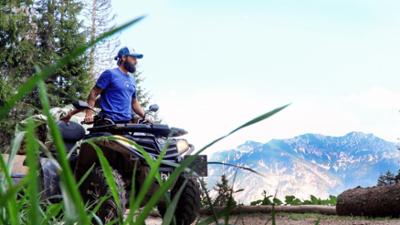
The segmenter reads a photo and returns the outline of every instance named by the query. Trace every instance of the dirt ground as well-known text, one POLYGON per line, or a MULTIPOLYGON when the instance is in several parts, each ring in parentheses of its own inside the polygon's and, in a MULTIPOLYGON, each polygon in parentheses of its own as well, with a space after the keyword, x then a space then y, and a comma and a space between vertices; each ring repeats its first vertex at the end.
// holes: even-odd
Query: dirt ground
MULTIPOLYGON (((318 214, 296 214, 280 213, 276 215, 276 225, 342 225, 400 225, 400 219, 380 218, 349 217, 330 216, 326 216, 318 214)), ((230 225, 272 225, 271 215, 255 214, 247 214, 245 215, 236 215, 231 217, 229 221, 230 225)), ((146 225, 161 225, 161 219, 159 218, 153 217, 146 220, 146 225)), ((220 224, 224 224, 223 220, 220 220, 220 224)))

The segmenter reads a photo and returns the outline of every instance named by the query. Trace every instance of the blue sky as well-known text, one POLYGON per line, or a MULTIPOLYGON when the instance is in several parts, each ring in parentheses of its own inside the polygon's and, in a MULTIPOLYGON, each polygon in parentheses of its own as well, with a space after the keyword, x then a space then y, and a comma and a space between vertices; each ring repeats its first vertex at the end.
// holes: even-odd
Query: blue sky
POLYGON ((400 2, 388 0, 305 0, 191 1, 171 1, 163 0, 139 1, 113 0, 112 4, 119 24, 140 15, 149 15, 141 23, 126 30, 120 36, 122 45, 132 47, 144 54, 139 67, 147 80, 142 84, 151 92, 154 102, 160 105, 160 116, 170 125, 183 127, 191 133, 186 137, 199 147, 255 116, 287 103, 293 103, 287 110, 255 126, 242 131, 217 145, 212 150, 231 148, 247 140, 266 142, 273 138, 288 138, 305 133, 319 133, 329 135, 342 135, 351 131, 360 131, 373 133, 388 140, 395 141, 400 135, 400 93, 399 89, 400 55, 400 2))

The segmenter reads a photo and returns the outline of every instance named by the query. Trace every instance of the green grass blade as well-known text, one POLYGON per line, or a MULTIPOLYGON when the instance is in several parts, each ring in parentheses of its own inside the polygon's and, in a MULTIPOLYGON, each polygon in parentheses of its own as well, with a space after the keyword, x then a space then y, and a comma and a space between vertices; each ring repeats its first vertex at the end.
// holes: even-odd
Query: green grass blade
POLYGON ((260 122, 265 119, 272 116, 273 115, 277 113, 290 105, 291 104, 288 104, 281 107, 275 109, 269 112, 259 116, 249 121, 235 129, 229 133, 228 132, 228 136, 244 128, 252 125, 256 123, 260 122))
POLYGON ((104 136, 88 138, 88 139, 82 141, 82 144, 91 142, 95 143, 98 141, 123 141, 134 147, 140 153, 141 153, 147 164, 148 163, 150 167, 151 166, 154 164, 155 159, 153 159, 151 155, 146 151, 144 150, 142 146, 138 145, 137 143, 133 141, 120 136, 115 136, 112 135, 108 136, 104 136))
POLYGON ((187 183, 187 178, 179 189, 177 193, 173 198, 173 199, 169 205, 165 214, 162 225, 169 225, 171 222, 174 216, 174 213, 179 200, 184 188, 185 187, 187 183))
MULTIPOLYGON (((132 209, 135 211, 138 209, 143 201, 146 194, 150 188, 158 172, 159 167, 161 164, 161 162, 166 153, 166 148, 161 151, 161 152, 159 156, 155 162, 151 163, 149 174, 147 176, 136 199, 136 200, 132 209)), ((139 215, 137 220, 134 224, 143 224, 145 219, 146 219, 151 210, 152 209, 144 211, 144 209, 140 215, 139 215)), ((157 193, 160 191, 158 190, 155 192, 157 193)), ((161 194, 163 195, 166 191, 165 191, 161 194)), ((154 203, 153 208, 155 205, 154 203)))
POLYGON ((263 177, 265 177, 264 175, 250 168, 242 166, 226 163, 220 162, 216 162, 210 161, 212 162, 207 162, 207 164, 216 165, 222 165, 232 167, 239 169, 245 170, 250 172, 254 173, 263 177))
POLYGON ((55 203, 57 204, 52 204, 48 206, 44 214, 45 216, 41 224, 44 225, 51 224, 50 222, 56 218, 60 213, 62 209, 62 204, 60 203, 55 203))
MULTIPOLYGON (((4 181, 4 184, 1 177, 0 180, 0 199, 2 199, 2 204, 6 203, 6 208, 9 215, 10 221, 12 225, 17 225, 19 224, 18 220, 19 216, 19 210, 17 209, 16 198, 18 190, 22 188, 22 185, 13 186, 13 182, 10 176, 10 173, 11 167, 7 167, 3 159, 3 157, 0 157, 0 178, 1 176, 1 171, 2 171, 4 179, 5 179, 7 184, 6 186, 4 181), (7 189, 7 193, 2 193, 6 191, 7 189)), ((2 205, 0 202, 0 211, 2 207, 2 205)))
POLYGON ((13 184, 13 183, 12 179, 10 175, 11 169, 11 167, 8 167, 5 162, 2 156, 0 158, 0 185, 1 191, 5 191, 2 189, 6 187, 6 186, 3 180, 5 179, 6 182, 8 186, 12 186, 13 184))
POLYGON ((112 141, 116 141, 121 140, 130 145, 134 147, 137 151, 141 153, 149 167, 150 167, 150 171, 144 182, 141 187, 141 191, 138 194, 137 198, 134 198, 134 203, 130 205, 130 210, 126 220, 125 221, 124 224, 130 224, 133 220, 134 214, 139 208, 144 199, 146 194, 151 186, 155 178, 159 182, 161 179, 158 173, 158 169, 161 161, 164 156, 165 156, 166 152, 166 147, 161 153, 158 157, 157 160, 153 159, 151 155, 147 152, 139 145, 133 141, 119 136, 104 136, 102 137, 96 137, 88 139, 83 141, 83 143, 95 143, 102 140, 112 141))
POLYGON ((22 141, 23 142, 25 134, 25 131, 21 131, 23 132, 18 132, 13 140, 11 147, 7 164, 8 168, 12 168, 12 162, 14 158, 21 146, 22 141))
MULTIPOLYGON (((214 222, 215 224, 215 218, 211 217, 207 217, 209 218, 206 218, 198 223, 197 225, 206 225, 210 224, 214 222)), ((230 213, 230 210, 226 208, 223 209, 223 210, 216 213, 216 218, 220 218, 225 216, 226 215, 230 213)))
POLYGON ((12 201, 15 201, 15 197, 18 192, 22 190, 24 186, 28 184, 28 179, 26 178, 24 178, 17 184, 8 188, 5 192, 1 193, 0 194, 0 199, 1 199, 0 203, 0 207, 3 207, 8 203, 12 201))
MULTIPOLYGON (((103 195, 105 196, 101 196, 100 199, 97 200, 95 204, 92 204, 96 206, 94 207, 92 211, 91 209, 92 217, 93 215, 96 219, 96 217, 98 218, 96 214, 106 200, 107 200, 111 197, 113 196, 107 195, 103 195)), ((91 206, 93 205, 89 206, 89 208, 93 207, 91 206)), ((101 221, 101 219, 98 220, 101 221)))
POLYGON ((117 186, 112 174, 112 169, 110 165, 104 155, 101 149, 95 144, 93 142, 89 142, 90 145, 94 148, 96 152, 106 180, 107 184, 110 188, 111 194, 115 201, 117 205, 119 211, 119 215, 121 215, 125 212, 122 212, 121 204, 121 200, 120 200, 117 186))
POLYGON ((77 185, 78 185, 79 188, 82 184, 93 170, 95 166, 94 163, 84 174, 80 179, 77 185))
MULTIPOLYGON (((207 200, 209 204, 209 207, 212 213, 211 217, 209 217, 213 220, 211 221, 215 221, 216 224, 218 224, 218 219, 217 214, 214 208, 214 206, 212 202, 211 198, 208 191, 207 192, 207 188, 205 186, 204 180, 203 178, 201 183, 200 181, 200 185, 206 195, 207 200)), ((197 225, 199 221, 195 224, 197 225)))
POLYGON ((73 176, 71 169, 67 160, 67 156, 65 146, 62 139, 61 134, 57 126, 55 121, 50 112, 49 100, 48 102, 46 87, 43 81, 41 80, 38 85, 39 87, 39 95, 40 99, 43 109, 44 113, 47 117, 48 126, 55 145, 58 156, 58 160, 62 170, 60 174, 61 186, 67 193, 63 193, 64 197, 70 197, 73 204, 66 206, 66 209, 72 210, 76 212, 67 213, 67 222, 74 222, 75 220, 74 215, 78 212, 80 223, 85 225, 90 223, 84 209, 83 201, 78 190, 78 187, 73 176))
POLYGON ((197 153, 200 153, 207 149, 216 143, 229 136, 246 127, 250 126, 268 118, 279 112, 289 106, 291 104, 288 104, 281 107, 275 109, 271 111, 261 115, 247 122, 235 129, 228 133, 228 134, 216 139, 199 150, 197 153))
POLYGON ((34 225, 39 224, 41 219, 40 217, 39 195, 39 185, 37 180, 38 174, 38 148, 39 146, 36 140, 35 135, 34 124, 33 120, 29 120, 27 125, 26 142, 27 164, 29 168, 28 177, 29 182, 28 183, 28 190, 30 207, 29 208, 29 222, 34 225))
MULTIPOLYGON (((137 164, 135 164, 134 169, 132 174, 131 185, 132 186, 130 191, 129 198, 129 206, 133 206, 136 198, 135 199, 136 193, 136 180, 137 164)), ((128 222, 133 221, 133 218, 134 212, 133 212, 130 210, 126 218, 125 223, 128 222)))
POLYGON ((109 31, 104 33, 94 40, 82 46, 75 48, 71 53, 64 57, 55 64, 49 66, 45 68, 41 71, 35 74, 31 77, 23 84, 19 87, 17 93, 6 100, 3 107, 0 108, 0 119, 4 119, 15 104, 24 98, 26 94, 30 93, 40 80, 45 80, 49 77, 53 75, 58 69, 66 65, 74 59, 85 53, 88 49, 92 47, 97 43, 129 27, 143 19, 146 16, 141 16, 128 22, 109 31))

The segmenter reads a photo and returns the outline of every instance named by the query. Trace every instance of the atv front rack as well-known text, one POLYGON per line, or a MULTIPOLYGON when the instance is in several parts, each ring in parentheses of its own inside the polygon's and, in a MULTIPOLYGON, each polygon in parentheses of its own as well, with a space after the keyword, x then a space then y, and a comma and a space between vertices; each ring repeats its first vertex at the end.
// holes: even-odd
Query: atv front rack
POLYGON ((95 126, 91 128, 88 128, 88 131, 93 132, 108 132, 112 133, 117 132, 115 133, 125 132, 142 133, 151 134, 156 136, 167 137, 176 137, 181 136, 188 133, 184 129, 171 127, 171 129, 168 125, 156 124, 138 124, 127 123, 123 124, 115 124, 103 125, 95 126))

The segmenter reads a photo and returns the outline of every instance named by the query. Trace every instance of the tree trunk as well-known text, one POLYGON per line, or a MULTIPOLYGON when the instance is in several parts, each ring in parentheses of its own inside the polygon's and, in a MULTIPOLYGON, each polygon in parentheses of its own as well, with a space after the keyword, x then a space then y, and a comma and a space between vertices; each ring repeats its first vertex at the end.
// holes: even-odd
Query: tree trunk
POLYGON ((358 188, 351 189, 344 192, 338 196, 336 208, 338 215, 346 215, 369 216, 377 216, 382 217, 386 216, 399 217, 400 213, 400 183, 395 185, 381 186, 366 188, 356 187, 358 188))
MULTIPOLYGON (((96 38, 96 34, 97 28, 96 21, 98 20, 97 15, 97 0, 93 0, 92 3, 91 19, 90 32, 90 41, 94 41, 96 38)), ((89 61, 88 65, 89 69, 89 74, 91 78, 91 79, 95 79, 94 65, 95 63, 95 46, 94 46, 90 49, 89 56, 88 61, 89 61)))

